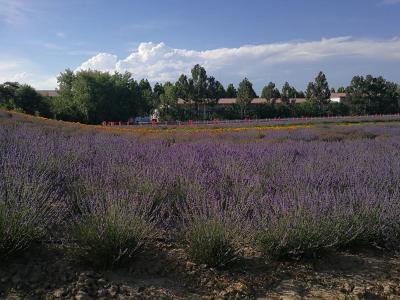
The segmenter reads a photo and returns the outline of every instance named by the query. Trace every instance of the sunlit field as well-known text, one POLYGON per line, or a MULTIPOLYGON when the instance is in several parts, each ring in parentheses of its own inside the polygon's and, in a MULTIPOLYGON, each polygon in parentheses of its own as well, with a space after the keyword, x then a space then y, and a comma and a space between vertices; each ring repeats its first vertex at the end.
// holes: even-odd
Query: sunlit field
POLYGON ((67 261, 101 270, 135 264, 135 257, 158 248, 160 241, 168 241, 184 249, 189 261, 199 265, 224 270, 241 265, 244 257, 249 257, 249 253, 258 253, 266 265, 275 261, 323 257, 327 251, 379 248, 388 253, 398 249, 400 238, 400 126, 397 121, 387 122, 351 123, 347 122, 270 125, 195 127, 161 127, 129 128, 90 126, 53 121, 1 111, 0 118, 0 260, 8 260, 30 251, 33 247, 56 248, 67 261))

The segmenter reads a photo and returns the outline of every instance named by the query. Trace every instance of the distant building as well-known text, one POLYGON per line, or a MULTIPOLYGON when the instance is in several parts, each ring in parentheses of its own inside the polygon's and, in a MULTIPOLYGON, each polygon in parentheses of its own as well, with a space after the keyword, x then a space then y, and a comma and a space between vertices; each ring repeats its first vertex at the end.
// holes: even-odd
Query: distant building
MULTIPOLYGON (((281 98, 269 101, 267 99, 263 98, 254 98, 251 102, 251 104, 259 104, 274 103, 278 104, 282 103, 282 102, 281 98)), ((217 101, 216 105, 220 106, 224 106, 236 104, 238 99, 234 98, 221 98, 217 101)), ((345 93, 331 93, 330 101, 335 102, 340 102, 348 95, 345 93)), ((288 100, 291 102, 289 103, 296 104, 294 103, 299 104, 307 102, 306 98, 292 98, 288 100)), ((195 103, 192 101, 184 101, 183 99, 179 98, 177 102, 179 106, 180 105, 187 105, 195 103)))
POLYGON ((58 92, 55 90, 37 90, 37 92, 41 95, 45 97, 54 97, 58 96, 58 92))
MULTIPOLYGON (((217 101, 216 105, 220 106, 224 106, 236 104, 238 99, 234 98, 222 98, 217 101)), ((264 98, 254 98, 251 102, 251 104, 264 104, 268 103, 268 100, 264 98)), ((306 98, 291 98, 289 102, 293 104, 296 103, 302 103, 306 102, 306 98)), ((192 101, 186 102, 182 99, 179 98, 177 103, 179 104, 177 105, 186 105, 193 104, 193 102, 192 101)), ((270 103, 274 102, 275 103, 282 103, 281 99, 279 98, 272 101, 270 101, 270 103)))
POLYGON ((342 102, 343 99, 346 98, 347 94, 345 93, 331 93, 330 101, 335 102, 342 102))

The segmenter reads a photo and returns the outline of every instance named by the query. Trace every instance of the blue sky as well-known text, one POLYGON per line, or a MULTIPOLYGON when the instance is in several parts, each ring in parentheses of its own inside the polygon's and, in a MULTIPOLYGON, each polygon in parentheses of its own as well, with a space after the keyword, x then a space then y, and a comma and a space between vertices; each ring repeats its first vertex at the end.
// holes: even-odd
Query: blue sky
POLYGON ((181 73, 189 73, 191 66, 197 63, 204 65, 210 75, 214 75, 226 85, 231 82, 236 85, 245 75, 253 82, 257 92, 270 80, 280 85, 286 80, 299 89, 304 89, 307 83, 321 70, 326 73, 331 86, 347 85, 354 74, 382 75, 392 81, 400 82, 400 0, 268 0, 236 1, 208 0, 194 1, 174 0, 118 1, 72 0, 66 1, 44 0, 0 0, 0 81, 15 80, 28 83, 39 89, 56 87, 56 76, 67 67, 75 70, 92 68, 107 71, 131 71, 136 79, 147 77, 151 82, 173 80, 181 73))

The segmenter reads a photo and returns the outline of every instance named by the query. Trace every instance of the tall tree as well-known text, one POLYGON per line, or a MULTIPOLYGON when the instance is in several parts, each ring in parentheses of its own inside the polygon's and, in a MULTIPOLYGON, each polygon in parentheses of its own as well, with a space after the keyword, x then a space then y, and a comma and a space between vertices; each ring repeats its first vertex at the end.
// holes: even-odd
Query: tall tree
POLYGON ((157 82, 156 82, 154 86, 153 91, 155 94, 155 95, 159 96, 164 93, 164 90, 163 85, 157 82))
POLYGON ((207 102, 211 104, 216 104, 218 100, 224 97, 226 93, 224 88, 222 84, 212 76, 207 78, 207 94, 206 99, 207 97, 207 102))
MULTIPOLYGON (((144 102, 139 84, 133 79, 131 74, 127 72, 123 73, 116 73, 112 75, 106 72, 94 71, 80 71, 74 74, 68 70, 58 76, 59 87, 58 91, 59 95, 55 100, 55 111, 61 119, 71 120, 94 124, 104 121, 124 121, 136 115, 147 113, 148 106, 144 102)), ((143 89, 148 88, 147 82, 142 81, 143 89)))
POLYGON ((239 85, 236 102, 238 103, 241 109, 241 114, 242 118, 243 118, 247 108, 251 103, 251 102, 256 96, 256 94, 254 90, 251 82, 246 78, 244 78, 240 83, 239 85))
POLYGON ((21 85, 17 82, 5 82, 2 84, 0 84, 0 101, 6 101, 6 99, 10 99, 14 97, 15 96, 15 92, 17 88, 21 85))
POLYGON ((16 108, 14 99, 16 90, 20 87, 20 84, 16 82, 6 82, 2 84, 0 84, 0 106, 7 109, 14 109, 16 108))
POLYGON ((155 83, 153 90, 154 99, 153 103, 153 107, 154 109, 158 107, 160 103, 160 97, 164 92, 164 90, 163 85, 157 82, 158 83, 155 83))
POLYGON ((304 92, 300 90, 301 91, 297 91, 296 93, 296 97, 294 98, 303 98, 301 99, 305 98, 305 93, 304 92))
POLYGON ((233 84, 232 83, 228 85, 226 92, 226 97, 229 98, 236 98, 237 96, 237 91, 233 84))
POLYGON ((307 88, 306 95, 307 100, 319 107, 319 108, 323 108, 325 105, 329 104, 330 100, 331 93, 329 87, 325 74, 323 72, 319 72, 319 73, 315 79, 315 81, 309 83, 307 88))
POLYGON ((57 76, 58 87, 57 89, 58 95, 52 102, 52 111, 55 118, 59 118, 70 121, 80 121, 79 110, 79 105, 74 98, 74 94, 72 89, 74 80, 76 79, 76 75, 70 69, 66 69, 63 73, 62 71, 58 77, 57 76))
POLYGON ((224 87, 217 79, 216 84, 216 92, 217 100, 222 98, 226 97, 226 92, 224 87))
POLYGON ((399 112, 399 105, 400 97, 397 90, 397 85, 384 79, 383 77, 374 77, 368 74, 365 78, 362 76, 354 76, 348 89, 348 94, 344 102, 349 106, 352 113, 360 114, 383 113, 392 113, 399 112))
POLYGON ((139 87, 141 95, 140 99, 141 99, 140 107, 142 112, 142 114, 146 114, 151 110, 155 108, 156 103, 154 103, 154 96, 152 88, 148 80, 146 79, 142 79, 139 83, 139 87))
POLYGON ((182 74, 179 78, 177 82, 175 84, 177 95, 180 98, 186 102, 188 102, 191 100, 192 96, 192 85, 190 81, 188 79, 186 75, 182 74))
POLYGON ((206 119, 206 104, 211 105, 216 104, 218 100, 221 96, 221 92, 224 93, 223 87, 220 82, 216 80, 213 76, 209 76, 211 77, 207 77, 207 84, 206 99, 203 103, 203 119, 206 119))
POLYGON ((271 82, 269 82, 268 85, 264 86, 263 90, 262 91, 261 97, 266 99, 268 103, 273 102, 275 102, 276 99, 280 98, 280 93, 278 89, 276 87, 275 83, 271 82))
POLYGON ((210 104, 216 103, 219 98, 218 91, 218 89, 220 84, 218 81, 217 82, 213 76, 211 76, 207 78, 207 88, 206 95, 207 103, 210 104))
POLYGON ((314 96, 315 84, 313 82, 309 82, 307 86, 305 94, 306 96, 306 100, 310 102, 311 104, 311 102, 315 102, 314 96))
POLYGON ((285 83, 282 88, 281 96, 281 100, 283 104, 290 104, 291 95, 292 97, 293 95, 293 88, 288 84, 290 83, 286 82, 285 83))
POLYGON ((203 67, 198 64, 196 64, 191 70, 193 86, 192 100, 196 103, 197 107, 197 113, 199 113, 199 105, 204 104, 205 104, 207 95, 207 75, 206 71, 203 67))
POLYGON ((164 91, 164 93, 160 95, 160 117, 164 120, 169 120, 173 119, 176 115, 177 108, 178 94, 178 90, 175 85, 169 82, 166 82, 163 87, 164 91))
POLYGON ((28 85, 21 85, 16 89, 14 99, 16 107, 21 109, 25 112, 29 114, 41 113, 39 112, 43 109, 43 104, 44 100, 43 98, 35 89, 28 85))
POLYGON ((0 107, 8 109, 12 109, 19 110, 26 113, 31 114, 38 114, 46 116, 48 115, 49 107, 48 103, 44 97, 38 93, 35 89, 28 85, 24 84, 20 84, 16 82, 6 82, 0 85, 0 107))

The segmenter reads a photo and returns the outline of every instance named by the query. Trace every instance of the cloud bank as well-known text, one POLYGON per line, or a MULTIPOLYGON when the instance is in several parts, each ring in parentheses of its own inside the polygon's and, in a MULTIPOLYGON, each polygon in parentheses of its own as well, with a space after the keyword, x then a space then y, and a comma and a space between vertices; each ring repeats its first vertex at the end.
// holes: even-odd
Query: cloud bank
MULTIPOLYGON (((116 55, 109 53, 99 53, 93 56, 79 66, 75 71, 88 69, 112 72, 131 72, 135 79, 148 78, 151 83, 170 81, 175 81, 182 73, 189 74, 192 67, 197 63, 203 65, 206 69, 208 74, 214 76, 224 84, 233 83, 237 85, 244 77, 248 77, 253 83, 256 90, 260 91, 267 82, 272 81, 281 86, 286 80, 297 88, 304 89, 309 81, 321 70, 327 74, 331 86, 348 85, 353 75, 360 75, 371 74, 377 76, 381 75, 390 80, 400 82, 400 38, 395 38, 383 40, 363 39, 356 39, 349 37, 338 37, 316 41, 307 41, 253 45, 245 45, 235 48, 221 48, 203 51, 172 48, 163 43, 155 43, 151 42, 141 43, 138 48, 125 58, 120 58, 116 55)), ((15 80, 30 84, 39 89, 51 89, 56 87, 56 74, 48 74, 39 66, 30 61, 0 56, 0 81, 15 80)))
POLYGON ((400 38, 385 40, 359 40, 348 37, 339 37, 308 42, 295 42, 254 45, 246 45, 236 48, 223 48, 201 51, 171 48, 163 43, 155 43, 151 42, 141 43, 135 51, 125 58, 120 59, 115 55, 107 53, 99 53, 80 65, 76 70, 98 70, 112 72, 121 72, 128 71, 132 73, 135 78, 147 78, 152 82, 175 81, 181 73, 189 74, 192 66, 198 63, 205 67, 208 73, 237 81, 246 76, 251 79, 256 80, 263 78, 272 71, 289 72, 310 65, 332 61, 361 61, 368 62, 373 61, 400 62, 400 38))

